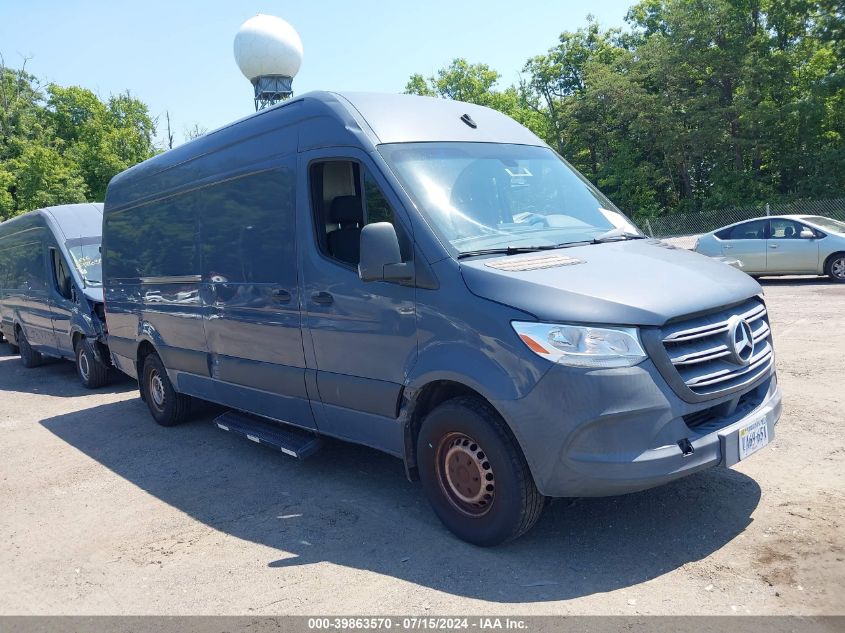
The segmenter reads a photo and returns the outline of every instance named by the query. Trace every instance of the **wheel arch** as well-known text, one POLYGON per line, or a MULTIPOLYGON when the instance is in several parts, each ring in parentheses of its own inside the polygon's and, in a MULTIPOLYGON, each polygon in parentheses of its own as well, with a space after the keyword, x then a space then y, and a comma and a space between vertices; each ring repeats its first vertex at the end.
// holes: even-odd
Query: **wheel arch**
POLYGON ((442 377, 433 379, 414 389, 404 389, 400 415, 403 424, 404 446, 404 460, 407 478, 413 481, 418 480, 417 459, 417 442, 421 426, 426 416, 439 405, 449 400, 459 397, 473 397, 482 401, 498 414, 516 447, 525 454, 522 445, 502 412, 491 399, 476 387, 468 385, 467 381, 442 377))
POLYGON ((845 250, 840 250, 834 252, 827 256, 824 262, 822 269, 822 273, 825 275, 829 275, 830 267, 834 259, 841 256, 845 256, 845 250))
POLYGON ((142 401, 146 401, 146 394, 143 385, 143 374, 144 362, 149 355, 154 354, 160 355, 154 343, 148 338, 144 337, 139 342, 136 349, 136 356, 135 360, 136 374, 139 386, 139 390, 142 401))

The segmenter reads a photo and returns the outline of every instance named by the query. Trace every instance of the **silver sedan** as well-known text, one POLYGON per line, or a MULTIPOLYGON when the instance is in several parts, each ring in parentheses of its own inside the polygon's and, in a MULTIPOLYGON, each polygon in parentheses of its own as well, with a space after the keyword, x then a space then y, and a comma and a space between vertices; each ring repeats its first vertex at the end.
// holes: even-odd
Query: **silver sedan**
POLYGON ((694 247, 694 251, 713 257, 724 257, 738 260, 742 265, 742 270, 753 276, 776 275, 803 275, 807 274, 828 275, 835 281, 845 283, 845 222, 820 216, 800 215, 785 215, 760 218, 737 223, 700 236, 694 247))

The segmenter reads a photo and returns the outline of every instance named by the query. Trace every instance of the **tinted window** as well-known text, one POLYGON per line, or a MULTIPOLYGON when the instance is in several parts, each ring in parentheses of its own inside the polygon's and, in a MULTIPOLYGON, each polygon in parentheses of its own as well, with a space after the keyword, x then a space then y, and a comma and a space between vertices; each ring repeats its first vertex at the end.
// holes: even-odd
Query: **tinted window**
POLYGON ((4 244, 0 246, 0 273, 2 277, 0 284, 7 289, 45 290, 46 286, 42 246, 41 241, 30 241, 14 245, 4 244))
POLYGON ((196 192, 189 192, 106 215, 104 232, 107 236, 105 247, 105 257, 108 275, 113 278, 180 276, 199 274, 195 241, 195 218, 196 192))
POLYGON ((717 237, 721 239, 765 239, 766 235, 766 228, 767 220, 757 220, 749 222, 743 223, 723 230, 716 233, 717 237))
POLYGON ((70 273, 64 261, 63 257, 56 248, 51 248, 50 251, 52 262, 53 281, 54 287, 59 294, 67 299, 72 299, 72 282, 70 273))
POLYGON ((295 279, 295 246, 294 225, 295 203, 295 170, 291 168, 263 172, 231 180, 202 189, 199 193, 202 272, 205 279, 231 283, 246 282, 254 283, 271 282, 293 283, 295 279))

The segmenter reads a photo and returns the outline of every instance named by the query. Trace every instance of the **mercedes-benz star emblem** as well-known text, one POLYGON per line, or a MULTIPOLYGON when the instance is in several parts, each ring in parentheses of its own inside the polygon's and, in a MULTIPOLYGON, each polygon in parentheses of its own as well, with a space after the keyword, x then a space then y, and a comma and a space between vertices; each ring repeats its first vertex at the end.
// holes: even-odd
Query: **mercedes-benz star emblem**
POLYGON ((751 327, 747 321, 738 316, 732 316, 728 323, 729 348, 731 352, 732 360, 736 363, 743 366, 748 365, 754 353, 754 344, 753 335, 751 327))

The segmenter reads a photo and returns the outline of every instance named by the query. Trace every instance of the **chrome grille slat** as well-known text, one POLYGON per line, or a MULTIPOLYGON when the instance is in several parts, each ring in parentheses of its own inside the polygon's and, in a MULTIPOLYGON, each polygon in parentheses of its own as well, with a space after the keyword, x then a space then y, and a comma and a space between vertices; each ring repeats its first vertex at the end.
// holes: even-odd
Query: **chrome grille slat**
POLYGON ((666 325, 662 331, 662 342, 669 361, 688 389, 700 396, 717 396, 721 393, 739 388, 755 381, 770 369, 774 357, 770 339, 771 332, 766 307, 759 299, 752 299, 744 304, 712 314, 695 317, 666 325), (754 354, 744 366, 735 360, 732 343, 728 338, 731 321, 735 316, 749 323, 751 339, 754 343, 754 354))
POLYGON ((770 359, 771 353, 771 349, 766 349, 763 353, 754 358, 749 365, 738 371, 733 371, 729 369, 724 369, 709 375, 700 377, 687 381, 688 386, 709 386, 732 378, 741 376, 758 368, 760 364, 770 359))
MULTIPOLYGON (((728 325, 728 319, 732 314, 726 318, 717 322, 713 322, 687 329, 676 331, 664 337, 664 343, 674 343, 701 338, 707 337, 727 331, 728 325)), ((758 304, 758 306, 739 314, 740 318, 752 323, 758 319, 767 315, 766 307, 762 304, 758 304)))
POLYGON ((670 358, 674 366, 685 365, 704 362, 731 354, 726 345, 721 345, 709 349, 692 352, 670 358))

